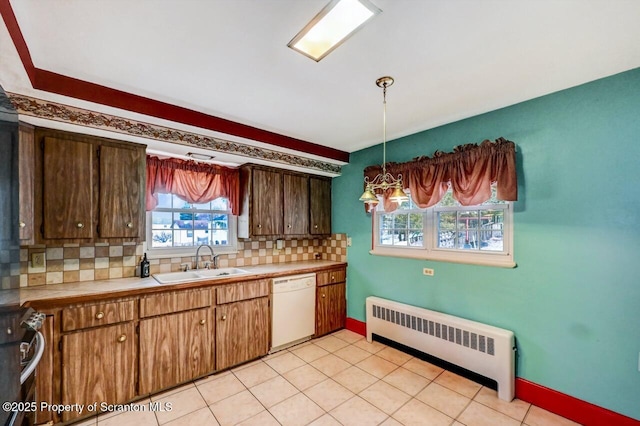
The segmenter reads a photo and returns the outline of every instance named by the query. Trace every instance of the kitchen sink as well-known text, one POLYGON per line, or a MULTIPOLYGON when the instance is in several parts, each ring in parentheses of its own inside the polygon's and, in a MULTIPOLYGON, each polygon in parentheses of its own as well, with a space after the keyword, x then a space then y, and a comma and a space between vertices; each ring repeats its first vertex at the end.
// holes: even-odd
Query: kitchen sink
POLYGON ((237 268, 222 268, 218 269, 209 269, 193 270, 181 272, 176 272, 153 274, 153 278, 161 284, 169 284, 194 281, 222 278, 249 273, 248 271, 237 268))

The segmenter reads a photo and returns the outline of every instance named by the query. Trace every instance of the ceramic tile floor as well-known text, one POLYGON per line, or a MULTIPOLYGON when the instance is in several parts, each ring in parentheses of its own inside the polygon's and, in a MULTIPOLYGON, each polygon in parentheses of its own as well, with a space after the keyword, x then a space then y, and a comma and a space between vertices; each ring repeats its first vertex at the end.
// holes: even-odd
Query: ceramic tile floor
POLYGON ((280 425, 348 425, 386 425, 520 426, 577 425, 571 421, 517 399, 509 403, 499 400, 495 391, 462 377, 378 342, 369 343, 361 336, 345 329, 331 335, 302 344, 228 371, 207 377, 136 403, 148 408, 150 403, 171 404, 171 410, 109 413, 78 423, 84 425, 146 426, 151 425, 255 425, 259 426, 280 425))

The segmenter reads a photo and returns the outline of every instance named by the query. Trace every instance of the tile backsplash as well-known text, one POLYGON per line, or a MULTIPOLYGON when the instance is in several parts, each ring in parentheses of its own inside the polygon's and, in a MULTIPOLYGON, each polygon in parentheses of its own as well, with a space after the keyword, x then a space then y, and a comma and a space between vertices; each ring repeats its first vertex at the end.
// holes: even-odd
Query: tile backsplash
MULTIPOLYGON (((66 244, 58 246, 37 245, 20 247, 20 287, 132 277, 137 275, 137 267, 145 250, 145 244, 127 243, 112 245, 105 243, 93 244, 66 244), (32 254, 45 252, 46 264, 45 268, 33 268, 31 264, 32 254)), ((251 240, 242 238, 238 242, 238 252, 231 254, 221 254, 218 261, 220 267, 237 267, 288 262, 314 260, 318 254, 322 260, 346 261, 347 245, 347 234, 334 234, 327 238, 292 240, 285 240, 282 250, 275 250, 275 239, 261 237, 251 240)), ((194 256, 149 259, 151 274, 165 272, 179 271, 183 263, 194 265, 194 256)), ((202 255, 203 260, 210 260, 210 255, 202 255)))

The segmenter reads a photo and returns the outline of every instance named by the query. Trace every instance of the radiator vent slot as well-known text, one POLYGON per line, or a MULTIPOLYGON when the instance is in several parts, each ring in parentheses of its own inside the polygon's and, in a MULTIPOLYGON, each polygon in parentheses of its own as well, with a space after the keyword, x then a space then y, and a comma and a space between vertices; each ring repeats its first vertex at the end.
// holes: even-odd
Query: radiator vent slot
POLYGON ((455 343, 456 344, 485 353, 489 355, 495 355, 494 339, 455 327, 421 318, 391 309, 375 305, 372 305, 373 310, 372 315, 377 318, 396 324, 455 343))

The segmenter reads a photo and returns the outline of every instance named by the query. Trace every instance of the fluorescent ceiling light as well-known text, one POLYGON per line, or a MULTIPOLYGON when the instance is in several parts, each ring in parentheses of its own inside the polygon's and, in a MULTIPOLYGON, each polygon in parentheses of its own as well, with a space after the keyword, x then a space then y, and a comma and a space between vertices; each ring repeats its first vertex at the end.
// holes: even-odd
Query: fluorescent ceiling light
POLYGON ((289 47, 318 62, 337 47, 371 18, 382 11, 367 0, 333 0, 324 8, 288 43, 289 47))

